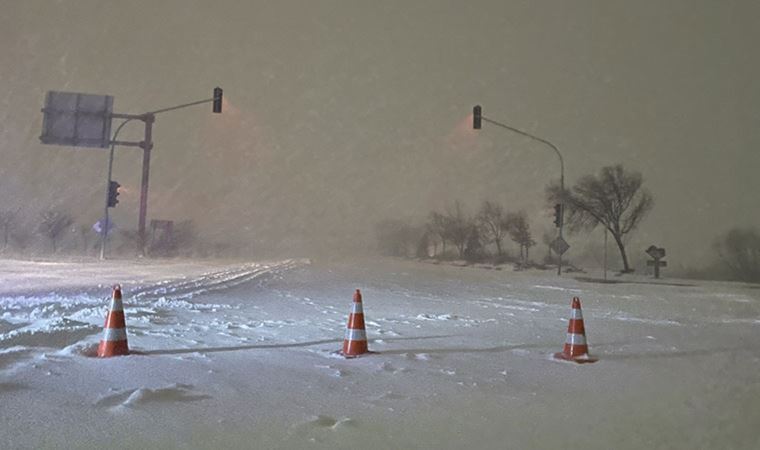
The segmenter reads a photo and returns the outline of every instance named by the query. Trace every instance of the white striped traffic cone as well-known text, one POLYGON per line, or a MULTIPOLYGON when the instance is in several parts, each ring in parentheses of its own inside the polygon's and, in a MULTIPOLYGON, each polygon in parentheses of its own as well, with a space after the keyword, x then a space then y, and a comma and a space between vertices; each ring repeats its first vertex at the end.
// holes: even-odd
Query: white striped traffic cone
POLYGON ((99 344, 97 356, 102 358, 115 356, 128 355, 129 351, 128 346, 124 311, 123 309, 121 287, 116 284, 113 288, 111 305, 105 321, 104 330, 104 335, 99 344))
POLYGON ((362 303, 362 296, 359 289, 357 289, 353 297, 352 309, 349 317, 343 345, 342 354, 346 357, 355 357, 368 352, 368 348, 366 334, 362 303))
POLYGON ((572 301, 572 310, 571 317, 569 321, 567 336, 563 351, 559 353, 555 353, 554 357, 558 359, 573 361, 579 363, 592 363, 599 360, 588 355, 588 346, 586 341, 585 330, 580 301, 578 297, 574 297, 572 301))

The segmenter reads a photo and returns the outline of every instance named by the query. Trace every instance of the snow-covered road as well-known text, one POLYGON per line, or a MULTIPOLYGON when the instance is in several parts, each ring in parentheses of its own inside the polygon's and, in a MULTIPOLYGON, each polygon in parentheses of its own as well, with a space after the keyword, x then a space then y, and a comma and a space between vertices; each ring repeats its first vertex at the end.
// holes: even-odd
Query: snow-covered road
POLYGON ((510 272, 383 260, 334 263, 286 260, 257 263, 217 265, 167 263, 158 265, 31 264, 14 272, 17 262, 0 262, 0 440, 5 448, 349 448, 760 448, 760 290, 743 284, 697 282, 692 285, 593 284, 540 272, 510 272), (101 360, 87 356, 100 339, 109 283, 122 282, 130 346, 135 355, 101 360), (581 366, 553 361, 550 355, 563 347, 572 296, 581 297, 591 353, 601 358, 597 364, 581 366), (354 288, 362 288, 371 355, 350 361, 337 357, 354 288))

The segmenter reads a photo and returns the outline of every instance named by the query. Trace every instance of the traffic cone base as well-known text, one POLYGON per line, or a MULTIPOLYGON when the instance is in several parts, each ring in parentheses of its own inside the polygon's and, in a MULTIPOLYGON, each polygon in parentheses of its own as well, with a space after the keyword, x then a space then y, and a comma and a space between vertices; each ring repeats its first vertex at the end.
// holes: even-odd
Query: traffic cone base
POLYGON ((126 340, 122 341, 116 342, 101 341, 98 347, 98 357, 105 357, 116 356, 129 355, 129 351, 128 344, 126 340))
POLYGON ((112 300, 105 322, 103 336, 99 344, 98 349, 97 356, 102 358, 116 356, 129 355, 129 350, 127 340, 125 317, 123 309, 121 287, 117 285, 113 287, 112 300))
POLYGON ((566 340, 563 351, 554 354, 554 358, 579 363, 592 363, 598 361, 598 358, 592 357, 588 355, 588 346, 586 341, 585 330, 579 297, 574 297, 572 301, 572 310, 569 322, 566 340))
POLYGON ((563 352, 559 352, 554 354, 554 358, 556 359, 574 362, 579 364, 590 363, 598 362, 598 358, 585 354, 574 357, 569 357, 563 352))
POLYGON ((365 330, 347 329, 342 351, 343 354, 348 355, 357 355, 368 352, 368 347, 365 330))
POLYGON ((339 353, 346 358, 354 358, 364 354, 371 353, 368 349, 361 292, 358 288, 354 294, 351 312, 349 316, 342 349, 339 353))

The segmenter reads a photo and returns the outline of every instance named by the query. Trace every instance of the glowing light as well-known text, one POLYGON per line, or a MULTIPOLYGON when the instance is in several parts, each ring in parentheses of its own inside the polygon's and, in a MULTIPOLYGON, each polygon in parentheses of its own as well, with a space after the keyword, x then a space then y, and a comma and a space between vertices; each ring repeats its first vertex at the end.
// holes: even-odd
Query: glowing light
POLYGON ((447 137, 447 143, 449 147, 461 150, 469 150, 473 151, 477 149, 478 130, 474 130, 472 127, 473 119, 473 114, 471 113, 461 119, 454 127, 447 137))

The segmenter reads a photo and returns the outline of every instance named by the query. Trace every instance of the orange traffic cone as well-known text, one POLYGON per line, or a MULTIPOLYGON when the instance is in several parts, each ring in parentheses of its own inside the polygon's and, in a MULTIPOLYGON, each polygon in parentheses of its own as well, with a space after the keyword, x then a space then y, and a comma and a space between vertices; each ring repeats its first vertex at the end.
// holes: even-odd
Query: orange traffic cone
POLYGON ((355 357, 368 352, 368 348, 366 334, 363 311, 362 300, 362 296, 359 289, 356 289, 353 299, 352 309, 349 317, 342 350, 342 355, 346 357, 355 357))
POLYGON ((129 355, 126 330, 125 317, 123 309, 121 287, 116 284, 113 289, 111 306, 106 318, 104 328, 104 335, 99 344, 97 357, 108 357, 125 355, 129 355))
POLYGON ((599 360, 589 356, 580 301, 578 297, 574 297, 572 301, 572 310, 571 317, 569 321, 567 336, 563 352, 553 354, 555 358, 580 363, 592 363, 599 360))

